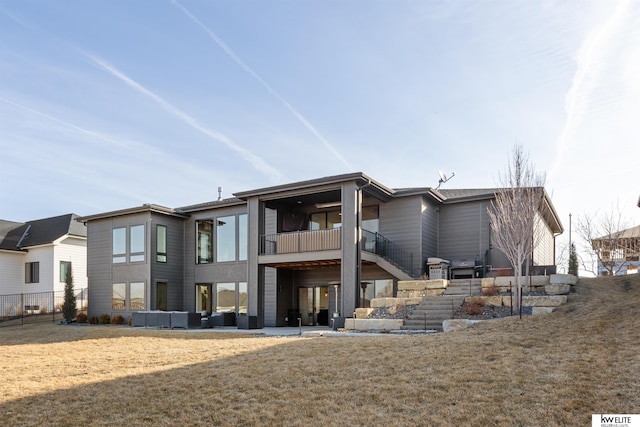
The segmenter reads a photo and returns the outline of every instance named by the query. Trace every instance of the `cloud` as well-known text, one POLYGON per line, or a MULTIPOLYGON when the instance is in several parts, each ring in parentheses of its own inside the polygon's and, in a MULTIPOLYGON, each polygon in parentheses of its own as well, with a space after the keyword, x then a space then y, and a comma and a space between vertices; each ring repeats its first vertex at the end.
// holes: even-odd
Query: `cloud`
POLYGON ((580 126, 584 115, 593 104, 599 100, 593 94, 598 85, 601 73, 606 63, 606 57, 610 54, 609 49, 610 45, 620 34, 630 1, 625 0, 620 2, 602 25, 591 33, 583 42, 577 56, 577 66, 571 86, 565 98, 566 120, 557 143, 557 153, 555 162, 549 175, 555 176, 563 167, 565 154, 574 141, 572 141, 574 134, 580 126))
POLYGON ((351 165, 325 137, 296 109, 282 96, 266 82, 233 51, 224 41, 205 25, 196 17, 176 0, 170 2, 183 12, 187 17, 208 34, 223 51, 246 72, 256 80, 273 96, 277 99, 302 123, 304 127, 314 135, 327 149, 333 155, 343 164, 351 170, 354 170, 351 165))
POLYGON ((270 182, 275 183, 286 181, 286 177, 260 157, 240 146, 224 134, 212 130, 205 127, 188 114, 174 106, 163 98, 146 88, 98 56, 88 53, 82 52, 85 57, 93 64, 117 78, 141 94, 151 99, 169 113, 191 127, 199 131, 209 137, 224 144, 229 148, 237 153, 255 169, 269 177, 270 182))

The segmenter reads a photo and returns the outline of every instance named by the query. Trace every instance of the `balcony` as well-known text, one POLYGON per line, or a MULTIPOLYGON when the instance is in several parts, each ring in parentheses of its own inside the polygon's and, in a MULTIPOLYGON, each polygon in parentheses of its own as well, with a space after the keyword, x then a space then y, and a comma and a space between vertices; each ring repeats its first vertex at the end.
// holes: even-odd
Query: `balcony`
POLYGON ((260 255, 273 255, 334 250, 339 250, 341 247, 341 228, 327 229, 308 231, 300 231, 284 233, 272 234, 261 236, 260 249, 260 255))

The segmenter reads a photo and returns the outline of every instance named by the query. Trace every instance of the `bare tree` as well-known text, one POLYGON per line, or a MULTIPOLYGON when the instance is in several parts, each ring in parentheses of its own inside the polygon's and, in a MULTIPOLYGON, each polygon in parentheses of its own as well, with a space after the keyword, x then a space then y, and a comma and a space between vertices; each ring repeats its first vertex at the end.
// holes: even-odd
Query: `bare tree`
POLYGON ((538 212, 544 193, 543 187, 545 179, 544 174, 538 174, 523 151, 521 146, 516 145, 511 153, 506 171, 499 176, 499 188, 488 210, 492 236, 492 244, 504 253, 512 265, 516 282, 514 300, 514 308, 519 311, 523 285, 522 274, 522 267, 526 260, 531 258, 534 248, 537 243, 538 212))
POLYGON ((623 219, 623 214, 620 208, 617 206, 612 210, 598 214, 584 215, 579 220, 576 228, 577 234, 589 245, 585 249, 592 257, 592 266, 591 271, 600 275, 616 275, 627 267, 633 256, 637 256, 640 249, 638 247, 640 238, 628 232, 626 223, 623 219))

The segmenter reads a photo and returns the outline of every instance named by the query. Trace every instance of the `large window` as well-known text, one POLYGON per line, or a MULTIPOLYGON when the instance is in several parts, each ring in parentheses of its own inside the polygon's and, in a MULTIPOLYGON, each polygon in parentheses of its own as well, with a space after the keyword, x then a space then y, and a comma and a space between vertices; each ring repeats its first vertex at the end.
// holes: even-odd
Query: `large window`
POLYGON ((120 227, 112 229, 112 263, 126 263, 128 258, 129 262, 143 262, 145 259, 145 226, 142 224, 130 226, 127 230, 127 227, 120 227))
POLYGON ((25 283, 39 283, 39 262, 26 262, 25 265, 25 283))
POLYGON ((238 314, 242 313, 247 314, 247 308, 248 295, 247 290, 247 282, 239 282, 237 283, 229 282, 219 283, 215 284, 216 290, 216 312, 234 312, 238 314))
POLYGON ((145 282, 132 282, 130 283, 116 283, 112 284, 112 310, 117 311, 126 311, 124 310, 136 311, 145 310, 145 282))
POLYGON ((167 227, 163 225, 157 225, 156 232, 156 261, 164 263, 167 262, 167 227))
POLYGON ((236 216, 227 216, 225 217, 221 217, 217 219, 217 227, 216 231, 217 235, 216 246, 216 262, 236 261, 236 216))
POLYGON ((312 230, 328 229, 341 228, 341 220, 340 211, 330 211, 328 212, 320 212, 311 214, 309 229, 312 230))
POLYGON ((212 247, 213 235, 213 220, 203 220, 201 221, 196 221, 197 256, 196 263, 199 264, 205 264, 213 262, 213 251, 212 247))
POLYGON ((66 282, 67 273, 71 274, 71 262, 67 261, 60 261, 60 268, 59 281, 62 282, 66 282))
POLYGON ((378 206, 371 206, 367 207, 362 207, 362 221, 361 225, 362 229, 375 233, 379 233, 379 213, 378 206))

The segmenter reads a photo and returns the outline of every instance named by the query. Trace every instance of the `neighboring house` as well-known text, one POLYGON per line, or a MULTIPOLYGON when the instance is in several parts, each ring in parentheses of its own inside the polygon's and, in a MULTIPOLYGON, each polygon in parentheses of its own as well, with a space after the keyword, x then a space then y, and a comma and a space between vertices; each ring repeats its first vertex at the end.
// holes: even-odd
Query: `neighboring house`
POLYGON ((0 220, 0 295, 21 294, 58 291, 64 291, 66 269, 71 269, 74 280, 74 289, 79 290, 87 287, 86 264, 86 226, 76 220, 77 214, 67 214, 59 216, 31 221, 23 223, 0 220))
MULTIPOLYGON (((340 320, 352 316, 355 308, 367 306, 372 297, 394 296, 398 281, 419 278, 425 274, 425 261, 431 257, 470 259, 478 267, 471 275, 491 274, 510 267, 504 255, 491 247, 487 210, 497 190, 436 190, 429 188, 391 189, 361 173, 353 173, 236 193, 233 198, 173 209, 151 205, 87 216, 79 219, 87 224, 88 236, 89 315, 120 313, 126 316, 137 310, 174 310, 247 313, 258 327, 293 324, 299 316, 304 325, 328 325, 332 316, 340 320)), ((541 271, 553 272, 555 255, 555 236, 564 231, 545 191, 539 217, 544 236, 531 261, 532 266, 544 266, 541 271)))
POLYGON ((624 230, 592 240, 592 249, 598 253, 598 275, 600 276, 612 274, 616 275, 637 274, 640 267, 640 225, 635 227, 624 230))

